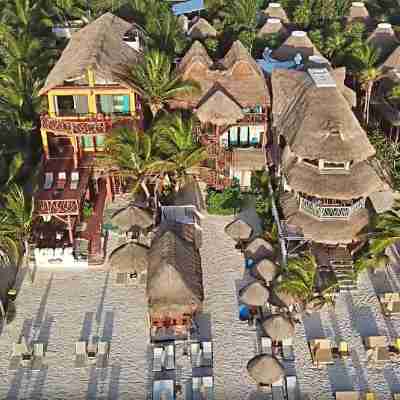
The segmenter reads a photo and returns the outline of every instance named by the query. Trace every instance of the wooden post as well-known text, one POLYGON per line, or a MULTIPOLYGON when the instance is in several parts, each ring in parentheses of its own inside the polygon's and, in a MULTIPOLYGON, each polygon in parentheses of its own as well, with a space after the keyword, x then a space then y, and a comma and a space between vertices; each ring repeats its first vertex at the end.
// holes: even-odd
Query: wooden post
POLYGON ((78 168, 78 148, 77 137, 75 136, 70 136, 70 140, 73 148, 73 155, 74 169, 78 168))
POLYGON ((135 92, 133 91, 131 91, 129 97, 130 95, 130 112, 132 116, 135 116, 136 114, 136 105, 135 92))
POLYGON ((74 239, 72 229, 71 218, 68 214, 67 219, 68 223, 68 227, 69 239, 71 243, 71 245, 73 245, 74 239))
POLYGON ((106 193, 107 191, 106 199, 107 201, 112 202, 113 196, 111 186, 111 175, 109 175, 106 179, 106 193))
POLYGON ((51 118, 56 116, 55 103, 56 96, 50 93, 48 93, 48 112, 51 118))
POLYGON ((42 129, 40 130, 41 134, 42 143, 45 159, 48 160, 49 158, 49 149, 48 144, 47 131, 44 129, 42 129))

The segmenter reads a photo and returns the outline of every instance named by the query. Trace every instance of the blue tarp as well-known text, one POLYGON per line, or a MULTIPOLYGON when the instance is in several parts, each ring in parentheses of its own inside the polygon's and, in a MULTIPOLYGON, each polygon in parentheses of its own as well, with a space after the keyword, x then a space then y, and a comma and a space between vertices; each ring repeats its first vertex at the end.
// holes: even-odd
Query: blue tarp
POLYGON ((266 48, 263 53, 263 59, 258 59, 257 62, 260 67, 268 74, 272 74, 273 69, 298 69, 302 67, 301 60, 298 59, 296 60, 281 61, 273 59, 271 56, 272 51, 270 49, 266 48))
POLYGON ((172 8, 173 13, 177 16, 203 10, 205 9, 204 4, 204 0, 190 0, 184 2, 173 5, 172 8))

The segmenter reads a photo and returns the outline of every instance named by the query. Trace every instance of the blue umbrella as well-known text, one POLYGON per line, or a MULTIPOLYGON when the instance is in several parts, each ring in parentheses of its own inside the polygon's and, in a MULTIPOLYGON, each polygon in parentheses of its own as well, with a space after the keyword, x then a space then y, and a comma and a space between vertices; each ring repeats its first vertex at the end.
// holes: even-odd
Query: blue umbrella
POLYGON ((250 316, 250 311, 247 305, 242 304, 240 305, 239 306, 239 318, 241 321, 245 321, 249 320, 250 316))

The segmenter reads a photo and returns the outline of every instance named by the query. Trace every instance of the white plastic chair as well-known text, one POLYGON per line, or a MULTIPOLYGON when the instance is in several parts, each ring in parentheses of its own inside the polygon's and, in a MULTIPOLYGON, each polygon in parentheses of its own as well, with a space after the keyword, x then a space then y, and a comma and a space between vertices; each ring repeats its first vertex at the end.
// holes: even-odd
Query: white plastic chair
POLYGON ((203 355, 203 359, 202 366, 208 367, 212 367, 212 342, 204 342, 202 343, 203 355))
POLYGON ((286 379, 287 399, 290 400, 297 400, 298 397, 297 392, 297 377, 295 376, 287 376, 286 379))

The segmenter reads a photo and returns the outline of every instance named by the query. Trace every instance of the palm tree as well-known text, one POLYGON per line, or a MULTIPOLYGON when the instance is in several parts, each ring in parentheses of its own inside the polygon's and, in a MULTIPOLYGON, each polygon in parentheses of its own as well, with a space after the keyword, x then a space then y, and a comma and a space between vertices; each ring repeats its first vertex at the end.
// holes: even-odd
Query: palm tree
POLYGON ((10 189, 10 191, 4 195, 4 208, 0 208, 0 241, 4 243, 13 244, 14 248, 21 249, 22 245, 22 254, 26 254, 28 250, 28 240, 31 233, 33 212, 33 204, 30 198, 25 195, 22 188, 14 183, 10 189))
POLYGON ((166 106, 169 101, 177 97, 188 94, 198 89, 198 85, 191 81, 185 81, 174 72, 172 66, 170 59, 163 53, 157 50, 153 50, 146 54, 142 63, 136 66, 130 73, 130 78, 134 85, 136 85, 140 91, 145 102, 149 107, 152 113, 153 117, 162 109, 166 106))
POLYGON ((367 45, 363 45, 363 46, 356 48, 353 53, 355 61, 356 71, 360 85, 365 94, 363 114, 364 114, 365 122, 368 126, 369 118, 370 102, 374 83, 381 78, 381 72, 377 66, 379 59, 379 51, 374 47, 367 45))
POLYGON ((124 128, 116 131, 106 139, 105 146, 107 155, 102 158, 102 162, 106 165, 113 165, 117 164, 121 170, 122 174, 133 180, 133 187, 132 192, 135 193, 142 189, 148 199, 151 195, 147 185, 151 181, 156 182, 157 178, 163 174, 163 162, 158 159, 155 154, 155 148, 152 138, 148 135, 124 128))
POLYGON ((330 296, 335 288, 335 284, 331 284, 326 288, 317 290, 318 267, 314 256, 308 253, 301 257, 290 259, 287 266, 283 272, 282 279, 279 283, 277 288, 279 292, 287 293, 300 301, 303 306, 302 308, 307 311, 321 307, 326 304, 333 304, 332 296, 330 296))
POLYGON ((397 84, 390 90, 389 97, 391 99, 400 99, 400 84, 397 84))
POLYGON ((237 0, 226 9, 225 17, 225 21, 227 25, 231 28, 233 32, 238 33, 243 30, 255 30, 257 24, 258 0, 237 0))
POLYGON ((207 154, 206 149, 199 144, 195 139, 193 132, 194 123, 192 118, 185 120, 180 113, 176 113, 161 119, 156 123, 153 129, 153 135, 155 135, 160 152, 166 159, 164 166, 165 171, 172 175, 172 179, 174 183, 175 191, 179 190, 181 184, 186 182, 191 175, 190 173, 191 169, 197 166, 207 158, 207 154))

